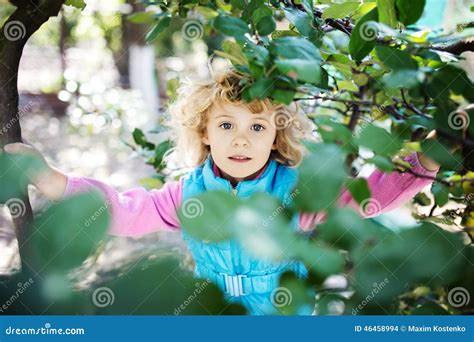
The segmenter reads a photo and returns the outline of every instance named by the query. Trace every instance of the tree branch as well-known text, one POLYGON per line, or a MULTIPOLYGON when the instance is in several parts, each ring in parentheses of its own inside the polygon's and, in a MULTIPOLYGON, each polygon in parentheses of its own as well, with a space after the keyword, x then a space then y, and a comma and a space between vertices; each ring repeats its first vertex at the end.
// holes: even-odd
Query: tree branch
POLYGON ((430 46, 430 49, 438 51, 448 52, 455 55, 460 55, 465 52, 469 51, 474 52, 474 38, 469 38, 471 39, 464 39, 453 44, 449 45, 436 45, 430 46))

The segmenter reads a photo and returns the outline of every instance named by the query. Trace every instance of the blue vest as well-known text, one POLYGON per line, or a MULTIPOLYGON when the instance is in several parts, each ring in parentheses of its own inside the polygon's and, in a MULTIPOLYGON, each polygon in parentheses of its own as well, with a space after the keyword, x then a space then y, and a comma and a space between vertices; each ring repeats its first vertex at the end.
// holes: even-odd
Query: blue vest
MULTIPOLYGON (((307 277, 307 271, 302 262, 291 260, 280 262, 257 259, 248 251, 242 247, 238 241, 232 240, 227 240, 216 243, 197 240, 192 237, 182 228, 183 238, 186 242, 196 264, 194 273, 196 277, 209 279, 219 287, 225 294, 226 300, 243 305, 253 315, 260 315, 277 314, 278 298, 278 285, 281 274, 286 271, 293 271, 300 277, 307 277)), ((297 181, 297 171, 271 159, 263 173, 259 179, 240 181, 234 190, 229 181, 214 174, 213 169, 213 162, 209 156, 205 163, 186 176, 183 183, 183 201, 196 196, 205 191, 229 191, 242 198, 248 197, 257 192, 266 192, 283 201, 289 197, 297 181)), ((292 225, 296 232, 298 228, 299 216, 293 218, 292 225)), ((300 314, 311 314, 313 308, 303 308, 300 314)))

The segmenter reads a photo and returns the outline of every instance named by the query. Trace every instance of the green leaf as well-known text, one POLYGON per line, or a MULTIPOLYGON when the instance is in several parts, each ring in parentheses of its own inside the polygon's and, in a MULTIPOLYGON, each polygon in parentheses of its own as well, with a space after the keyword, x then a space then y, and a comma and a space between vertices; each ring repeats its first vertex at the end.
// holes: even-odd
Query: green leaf
POLYGON ((300 37, 283 37, 285 38, 280 38, 274 41, 274 50, 277 55, 287 59, 291 59, 300 57, 302 59, 314 61, 321 61, 321 57, 319 52, 317 48, 311 42, 304 38, 300 37))
POLYGON ((270 60, 270 53, 265 47, 257 45, 252 43, 248 43, 245 47, 245 54, 247 58, 256 64, 261 66, 265 66, 270 60))
POLYGON ((274 81, 271 79, 261 79, 257 81, 256 81, 248 90, 250 98, 253 99, 263 99, 269 96, 270 94, 273 90, 274 85, 274 81))
POLYGON ((432 286, 448 285, 456 279, 467 263, 461 234, 454 234, 446 231, 430 223, 424 223, 420 226, 402 230, 399 234, 394 234, 379 242, 360 247, 351 254, 355 265, 354 272, 354 284, 356 291, 356 299, 363 298, 370 294, 372 299, 368 304, 372 306, 384 305, 395 301, 397 296, 406 291, 406 284, 428 284, 432 286), (375 284, 379 285, 382 281, 385 285, 380 291, 374 291, 375 284))
POLYGON ((431 139, 429 140, 425 140, 420 144, 424 154, 434 160, 442 166, 454 171, 458 170, 462 165, 462 158, 460 158, 458 154, 454 154, 450 152, 449 147, 444 145, 438 140, 431 139))
POLYGON ((448 65, 434 72, 434 73, 426 87, 427 92, 430 97, 439 101, 443 101, 447 99, 451 92, 465 97, 469 102, 474 102, 474 88, 473 83, 469 78, 464 70, 452 65, 448 65))
POLYGON ((337 82, 338 88, 344 90, 357 92, 359 89, 353 82, 352 80, 338 80, 337 82))
POLYGON ((352 132, 348 129, 346 125, 341 124, 334 121, 331 118, 323 116, 319 116, 315 118, 316 126, 320 135, 325 143, 334 143, 340 145, 343 150, 350 153, 358 153, 358 147, 354 144, 352 132))
POLYGON ((110 222, 110 202, 105 200, 102 193, 95 191, 80 194, 66 199, 57 204, 52 205, 37 217, 31 228, 35 233, 31 239, 31 248, 35 248, 35 255, 39 257, 38 264, 42 269, 69 270, 81 264, 97 247, 104 237, 110 222))
POLYGON ((301 3, 303 7, 308 14, 311 18, 314 18, 313 7, 313 1, 311 0, 301 0, 301 3))
POLYGON ((438 183, 433 183, 432 188, 431 186, 431 191, 434 196, 435 200, 435 203, 440 207, 444 206, 449 200, 449 188, 442 184, 438 183))
POLYGON ((215 51, 216 54, 225 58, 228 58, 233 64, 244 65, 248 64, 248 61, 246 57, 243 53, 241 47, 236 43, 232 41, 228 40, 227 40, 222 43, 222 47, 224 51, 224 54, 220 51, 215 51))
POLYGON ((314 307, 314 301, 315 295, 314 290, 309 287, 308 286, 303 279, 298 278, 293 272, 287 272, 281 276, 279 285, 276 290, 270 294, 270 299, 272 303, 274 303, 275 308, 283 315, 297 315, 301 313, 305 313, 312 312, 314 307))
POLYGON ((373 163, 379 170, 390 173, 391 172, 395 169, 395 167, 391 160, 386 157, 382 156, 377 156, 377 155, 367 161, 370 163, 373 163))
POLYGON ((239 203, 236 197, 227 192, 207 192, 183 201, 182 205, 178 211, 178 216, 183 227, 183 229, 196 239, 216 242, 232 238, 231 218, 233 211, 237 208, 239 203))
POLYGON ((196 6, 194 9, 204 17, 205 19, 210 20, 218 16, 218 12, 215 10, 209 7, 203 6, 196 6))
POLYGON ((384 75, 381 80, 382 84, 389 89, 406 88, 410 89, 415 87, 420 84, 419 77, 419 71, 411 69, 405 69, 401 70, 393 71, 388 74, 384 75))
POLYGON ((406 52, 398 49, 386 46, 379 45, 375 48, 378 58, 383 62, 385 66, 395 71, 408 69, 411 70, 417 70, 418 66, 417 62, 406 52))
POLYGON ((246 22, 238 18, 224 15, 220 15, 214 19, 214 28, 219 31, 228 36, 236 37, 243 37, 246 33, 250 33, 250 30, 246 22))
POLYGON ((296 93, 296 83, 292 78, 282 76, 278 76, 275 81, 275 88, 271 96, 274 99, 278 102, 283 103, 288 105, 292 102, 294 97, 296 93))
POLYGON ((372 124, 369 124, 361 131, 359 137, 356 139, 359 144, 360 145, 368 148, 375 152, 376 154, 384 156, 389 156, 400 150, 402 146, 402 143, 397 136, 393 135, 384 129, 376 126, 372 124))
POLYGON ((425 193, 421 192, 419 192, 413 199, 415 203, 416 203, 421 206, 427 206, 431 205, 431 200, 425 193))
POLYGON ((246 1, 245 0, 246 4, 240 17, 242 20, 249 24, 252 19, 252 16, 257 10, 261 8, 266 7, 265 2, 264 0, 249 0, 251 1, 246 1))
POLYGON ((309 37, 313 31, 312 24, 312 20, 310 16, 306 13, 295 8, 284 8, 284 11, 287 18, 297 29, 303 36, 309 37))
POLYGON ((165 153, 172 148, 173 144, 170 140, 166 140, 157 145, 155 150, 155 154, 154 159, 155 157, 154 167, 158 167, 162 164, 165 153))
POLYGON ((329 64, 333 66, 340 72, 344 74, 347 78, 351 78, 352 77, 352 73, 351 68, 356 66, 353 60, 350 59, 347 55, 337 54, 330 54, 326 59, 326 61, 330 63, 329 64))
POLYGON ((149 43, 155 40, 164 30, 168 28, 171 22, 171 18, 168 16, 161 18, 157 24, 149 31, 145 37, 145 42, 149 43))
POLYGON ((377 8, 374 8, 360 19, 355 26, 351 34, 349 45, 349 51, 351 55, 355 60, 360 61, 365 57, 372 51, 375 46, 378 30, 378 15, 377 8))
MULTIPOLYGON (((323 241, 338 248, 350 251, 370 241, 375 244, 386 239, 388 235, 395 234, 390 229, 377 225, 372 220, 363 218, 351 208, 338 208, 329 210, 326 221, 318 226, 318 237, 323 241)), ((361 208, 361 212, 365 209, 361 208)))
POLYGON ((285 207, 281 205, 277 199, 265 193, 258 193, 247 199, 241 201, 238 208, 227 221, 232 225, 235 237, 241 244, 244 249, 254 257, 262 259, 277 261, 288 260, 296 257, 298 249, 296 245, 298 237, 290 227, 290 222, 289 218, 286 214, 285 207))
POLYGON ((299 80, 316 84, 325 84, 325 76, 320 65, 321 64, 321 60, 319 52, 315 46, 305 38, 295 37, 285 37, 276 39, 272 48, 277 57, 275 64, 280 72, 287 74, 293 71, 295 72, 299 80))
POLYGON ((273 32, 276 28, 276 24, 275 19, 271 16, 267 16, 262 18, 261 19, 256 26, 257 31, 261 36, 265 36, 273 32))
POLYGON ((47 166, 44 161, 37 157, 29 155, 11 154, 1 151, 0 156, 0 204, 10 204, 12 213, 21 216, 25 214, 26 210, 25 202, 23 201, 24 197, 28 194, 27 187, 31 182, 32 179, 40 175, 42 172, 47 171, 47 166))
POLYGON ((298 169, 299 173, 299 178, 297 187, 301 194, 295 198, 298 207, 304 212, 312 212, 324 209, 333 206, 340 193, 340 190, 346 178, 346 174, 344 164, 344 154, 337 145, 327 144, 317 144, 311 146, 311 154, 305 157, 298 169))
POLYGON ((290 90, 274 89, 272 94, 270 96, 278 102, 281 103, 288 105, 292 102, 296 93, 295 91, 290 90))
MULTIPOLYGON (((289 219, 290 215, 286 210, 287 204, 280 203, 273 197, 266 194, 259 193, 244 201, 235 212, 231 220, 235 234, 244 248, 255 257, 276 261, 287 260, 303 260, 315 272, 323 276, 327 276, 341 271, 344 264, 344 259, 337 250, 316 242, 311 242, 298 234, 291 228, 289 219)), ((299 197, 299 191, 295 190, 293 198, 299 197)))
POLYGON ((298 258, 303 261, 309 270, 325 277, 342 272, 344 267, 345 262, 343 256, 332 246, 325 245, 319 242, 300 239, 295 246, 295 252, 298 258))
MULTIPOLYGON (((181 270, 180 263, 177 258, 171 258, 164 253, 160 254, 154 253, 156 260, 152 261, 145 260, 134 263, 131 267, 127 267, 126 275, 114 277, 96 289, 97 294, 93 298, 98 298, 99 303, 103 303, 101 296, 104 296, 110 305, 102 305, 96 309, 96 314, 105 315, 125 315, 131 312, 138 315, 200 315, 209 314, 216 315, 220 314, 227 315, 231 314, 244 315, 247 311, 240 305, 227 303, 223 294, 213 283, 206 279, 195 278, 188 272, 181 270)), ((92 303, 91 294, 86 302, 92 303)))
POLYGON ((147 140, 142 130, 135 128, 132 134, 134 140, 136 144, 147 150, 153 150, 155 149, 155 145, 147 141, 147 140))
POLYGON ((398 10, 398 15, 399 21, 406 25, 414 24, 419 20, 423 13, 425 5, 426 0, 396 0, 396 7, 398 10))
POLYGON ((397 22, 395 6, 395 0, 377 0, 377 5, 379 18, 379 22, 388 26, 394 28, 397 26, 397 22))
POLYGON ((261 19, 268 16, 272 16, 273 15, 273 11, 268 7, 266 6, 262 6, 253 12, 252 17, 252 22, 253 20, 254 24, 258 24, 261 19))
POLYGON ((139 12, 131 14, 127 18, 127 20, 132 23, 139 24, 151 24, 155 22, 155 16, 153 13, 149 12, 139 12))
POLYGON ((424 315, 422 316, 431 315, 450 315, 449 311, 448 311, 440 305, 438 303, 432 302, 427 302, 421 305, 420 305, 413 309, 410 313, 412 315, 424 315))
POLYGON ((359 5, 360 5, 359 2, 354 2, 350 1, 352 2, 339 3, 335 3, 330 5, 329 7, 324 10, 322 17, 324 19, 332 18, 333 19, 338 19, 343 18, 349 15, 353 12, 358 9, 359 5))
POLYGON ((367 183, 367 180, 363 178, 353 178, 355 179, 350 179, 346 184, 347 188, 356 202, 360 204, 370 198, 371 193, 367 183))
POLYGON ((230 1, 233 7, 236 8, 241 9, 241 10, 245 8, 245 0, 232 0, 230 1))
POLYGON ((86 4, 84 0, 66 0, 64 3, 65 5, 74 7, 78 9, 83 10, 86 6, 86 4))

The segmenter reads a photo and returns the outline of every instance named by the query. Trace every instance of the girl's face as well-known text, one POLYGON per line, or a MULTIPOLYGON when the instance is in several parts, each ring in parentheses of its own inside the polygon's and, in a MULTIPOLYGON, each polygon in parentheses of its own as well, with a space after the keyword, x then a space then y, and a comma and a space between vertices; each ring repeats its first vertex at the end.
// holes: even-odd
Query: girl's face
POLYGON ((211 155, 214 161, 225 177, 234 183, 238 181, 256 176, 265 165, 269 158, 271 151, 276 149, 275 143, 276 131, 275 125, 271 123, 273 111, 268 111, 257 114, 253 113, 243 106, 217 102, 211 107, 209 119, 207 125, 207 130, 202 139, 203 143, 210 146, 211 155))

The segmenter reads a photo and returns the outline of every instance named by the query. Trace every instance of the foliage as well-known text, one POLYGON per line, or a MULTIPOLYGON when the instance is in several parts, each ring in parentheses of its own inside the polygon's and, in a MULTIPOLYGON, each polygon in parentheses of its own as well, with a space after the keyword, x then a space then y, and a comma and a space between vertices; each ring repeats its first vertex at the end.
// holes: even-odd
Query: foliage
MULTIPOLYGON (((449 297, 449 289, 463 287, 474 297, 474 254, 471 239, 473 226, 473 171, 472 154, 474 131, 473 85, 458 62, 463 58, 449 53, 451 44, 457 43, 466 33, 468 24, 452 36, 438 36, 421 30, 415 25, 423 12, 425 0, 385 0, 338 3, 327 0, 273 1, 253 0, 209 1, 188 0, 184 1, 144 1, 151 11, 134 14, 131 21, 152 24, 147 38, 150 43, 177 19, 198 20, 207 34, 218 34, 228 36, 216 54, 229 59, 238 71, 249 75, 241 95, 246 100, 268 97, 280 103, 303 101, 309 116, 317 123, 319 144, 308 144, 310 153, 299 168, 298 194, 289 206, 284 206, 265 193, 246 199, 233 198, 230 194, 208 193, 195 198, 202 206, 202 215, 192 219, 181 210, 180 215, 184 228, 196 238, 216 242, 231 238, 243 244, 257 256, 279 260, 290 258, 302 260, 311 272, 307 281, 297 280, 288 275, 281 279, 281 284, 293 293, 293 304, 281 310, 283 314, 296 313, 299 307, 316 304, 320 313, 328 313, 331 301, 343 302, 344 313, 411 314, 458 313, 471 310, 473 298, 460 309, 449 297), (395 158, 405 156, 415 151, 425 152, 442 166, 431 189, 435 202, 419 194, 414 200, 419 206, 433 205, 430 215, 415 213, 421 224, 396 232, 364 219, 350 208, 338 208, 336 198, 345 184, 363 210, 371 192, 363 179, 348 180, 349 170, 356 162, 371 164, 385 172, 411 172, 410 165, 395 158), (326 221, 310 236, 295 234, 290 228, 290 223, 300 211, 326 211, 326 221), (353 295, 344 295, 324 284, 330 275, 344 274, 348 281, 346 289, 353 295), (433 216, 434 209, 449 204, 456 204, 456 209, 446 209, 442 215, 433 216), (432 141, 421 141, 434 128, 439 138, 432 141), (226 220, 225 230, 203 229, 226 220), (307 294, 312 290, 319 292, 317 300, 307 294), (370 158, 362 157, 363 150, 374 153, 370 158), (446 226, 459 229, 456 233, 445 231, 446 226), (457 145, 462 146, 458 152, 449 152, 457 145), (268 227, 262 225, 270 217, 272 221, 268 227)), ((157 145, 149 142, 141 131, 137 130, 132 134, 136 144, 152 155, 148 161, 160 172, 164 153, 172 145, 167 141, 157 145)), ((147 265, 153 274, 138 270, 142 291, 150 291, 148 285, 161 272, 171 272, 169 265, 147 265)), ((103 312, 116 313, 140 300, 139 290, 126 299, 120 298, 121 306, 103 312)), ((88 246, 73 252, 72 264, 65 263, 60 266, 67 269, 92 249, 88 246)), ((172 304, 171 299, 152 294, 148 314, 160 303, 172 304)), ((123 276, 112 286, 123 295, 129 283, 123 276)), ((66 203, 52 208, 50 213, 62 217, 66 203)), ((58 250, 58 245, 37 241, 38 245, 58 250)), ((80 199, 76 199, 79 210, 91 210, 88 206, 79 206, 80 199)))

